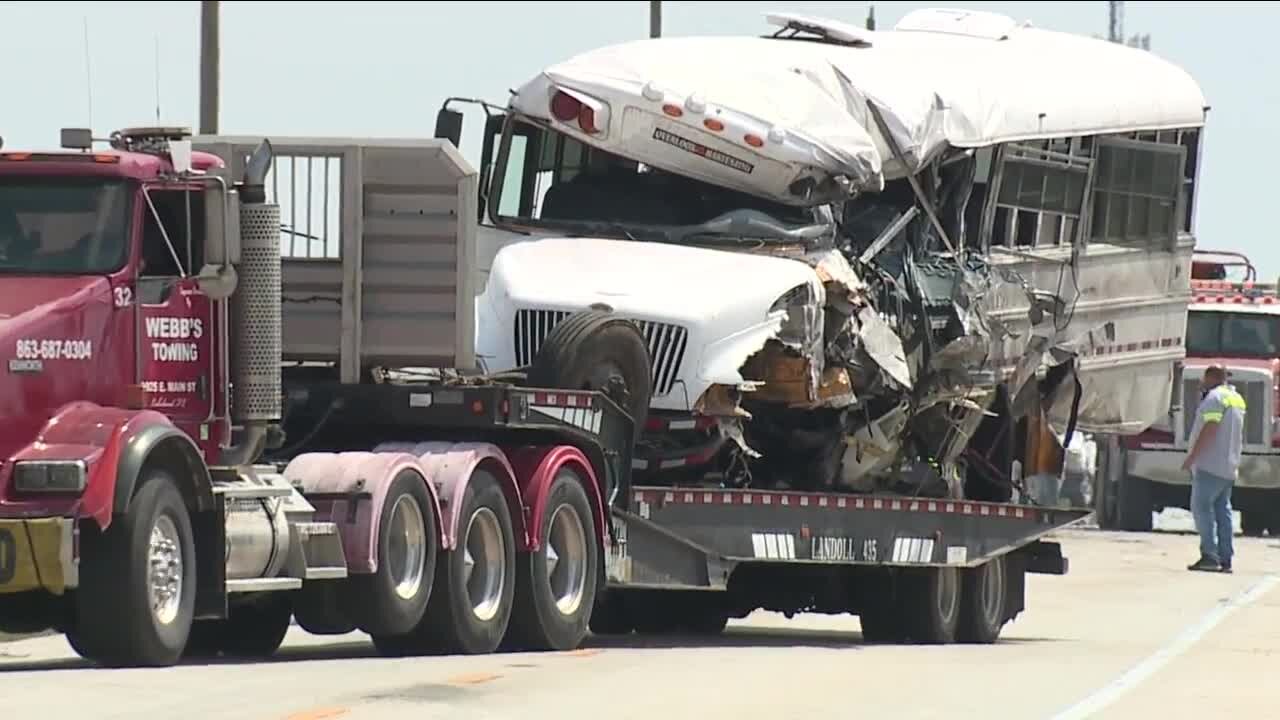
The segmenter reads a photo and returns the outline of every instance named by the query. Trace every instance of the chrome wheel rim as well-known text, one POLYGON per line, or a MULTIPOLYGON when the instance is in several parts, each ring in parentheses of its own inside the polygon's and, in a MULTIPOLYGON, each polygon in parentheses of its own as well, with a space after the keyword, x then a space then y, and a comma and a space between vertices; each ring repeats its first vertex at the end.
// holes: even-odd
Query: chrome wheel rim
POLYGON ((498 614, 505 583, 505 547, 498 519, 490 508, 480 508, 471 518, 468 524, 463 545, 464 555, 464 580, 474 616, 481 621, 489 621, 498 614))
POLYGON ((570 504, 561 504, 555 511, 551 519, 545 545, 547 575, 551 593, 558 611, 566 616, 576 612, 582 603, 586 581, 586 535, 582 521, 575 509, 570 504))
POLYGON ((426 541, 422 511, 415 500, 409 495, 400 495, 393 507, 390 518, 391 524, 388 534, 388 569, 395 586, 395 595, 404 600, 410 600, 418 594, 423 580, 426 551, 426 541))
POLYGON ((150 533, 148 548, 147 590, 153 617, 160 625, 167 625, 173 622, 178 614, 182 595, 183 571, 183 561, 179 534, 175 523, 168 515, 161 515, 156 521, 150 533))

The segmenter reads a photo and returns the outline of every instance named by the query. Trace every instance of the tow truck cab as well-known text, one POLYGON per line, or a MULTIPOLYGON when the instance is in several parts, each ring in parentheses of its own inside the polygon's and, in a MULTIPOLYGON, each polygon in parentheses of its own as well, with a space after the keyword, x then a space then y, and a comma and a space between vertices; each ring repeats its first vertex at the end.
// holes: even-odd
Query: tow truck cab
MULTIPOLYGON (((194 468, 208 463, 251 460, 269 433, 251 409, 242 427, 251 447, 233 445, 229 381, 242 380, 236 393, 265 393, 264 421, 279 417, 278 372, 260 388, 252 380, 253 353, 231 370, 228 349, 242 331, 229 321, 228 304, 263 279, 250 265, 240 264, 239 193, 255 190, 232 186, 219 174, 225 165, 216 155, 191 151, 190 132, 179 128, 138 128, 111 133, 109 149, 95 150, 88 130, 63 130, 61 152, 0 151, 0 349, 5 365, 0 376, 0 514, 92 517, 104 530, 121 501, 114 496, 115 472, 98 471, 121 453, 134 432, 155 424, 158 434, 176 438, 174 448, 194 468)), ((254 317, 266 333, 243 344, 270 342, 279 321, 254 317)), ((264 142, 252 166, 260 178, 270 164, 270 147, 264 142)))
POLYGON ((1152 523, 1151 512, 1169 507, 1190 508, 1190 476, 1180 468, 1190 443, 1201 378, 1211 364, 1226 368, 1229 380, 1245 399, 1247 405, 1241 473, 1231 501, 1235 509, 1240 510, 1245 534, 1280 533, 1280 295, 1275 284, 1258 283, 1256 269, 1246 256, 1233 252, 1196 250, 1190 281, 1192 298, 1187 317, 1185 336, 1186 356, 1175 389, 1175 401, 1166 420, 1137 435, 1111 440, 1099 450, 1104 457, 1099 467, 1110 466, 1098 474, 1112 484, 1099 494, 1104 522, 1126 530, 1150 530, 1152 523))

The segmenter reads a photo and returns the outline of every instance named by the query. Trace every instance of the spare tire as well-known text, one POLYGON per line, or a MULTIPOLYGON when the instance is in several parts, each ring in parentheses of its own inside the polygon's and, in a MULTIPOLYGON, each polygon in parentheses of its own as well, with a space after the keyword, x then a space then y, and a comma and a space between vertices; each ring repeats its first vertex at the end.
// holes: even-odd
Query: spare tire
POLYGON ((613 314, 598 310, 589 310, 574 313, 556 325, 544 341, 527 373, 527 384, 532 387, 549 389, 601 391, 608 395, 630 415, 634 422, 634 438, 639 439, 646 421, 652 392, 651 362, 644 337, 634 323, 613 314))

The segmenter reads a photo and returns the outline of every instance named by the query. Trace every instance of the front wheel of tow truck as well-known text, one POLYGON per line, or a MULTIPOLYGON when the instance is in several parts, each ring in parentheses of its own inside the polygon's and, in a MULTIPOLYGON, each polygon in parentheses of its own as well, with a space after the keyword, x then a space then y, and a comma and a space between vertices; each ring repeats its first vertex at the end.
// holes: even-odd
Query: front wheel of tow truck
POLYGON ((85 657, 107 666, 169 666, 178 662, 187 643, 193 617, 196 582, 194 543, 190 517, 172 474, 158 466, 146 467, 126 515, 115 517, 105 533, 87 525, 81 538, 81 581, 77 596, 76 624, 69 634, 70 644, 85 657))
POLYGON ((991 644, 997 640, 1005 622, 1005 608, 1008 591, 1008 580, 1005 556, 998 556, 978 567, 963 571, 961 594, 961 612, 958 639, 966 643, 991 644))
MULTIPOLYGON (((479 470, 472 477, 459 501, 461 505, 455 547, 442 555, 436 567, 435 584, 418 635, 424 643, 449 654, 486 654, 497 649, 507 631, 512 612, 515 581, 515 537, 505 495, 497 479, 487 471, 479 470)), ((387 641, 387 650, 392 651, 419 645, 417 638, 411 640, 401 636, 387 641)))
POLYGON ((910 638, 922 644, 950 644, 956 640, 961 614, 960 572, 954 567, 926 568, 921 572, 904 576, 905 608, 910 638))
POLYGON ((567 390, 593 390, 603 392, 623 408, 634 421, 634 436, 638 439, 643 431, 648 413, 652 390, 651 364, 647 343, 638 328, 629 321, 605 311, 590 310, 575 313, 556 325, 543 343, 528 372, 527 383, 530 387, 567 390))
POLYGON ((562 465, 549 488, 543 516, 539 518, 541 542, 538 551, 519 554, 516 578, 515 604, 508 637, 511 647, 530 650, 566 650, 576 648, 587 633, 589 618, 596 595, 599 559, 599 551, 590 503, 578 475, 562 465))

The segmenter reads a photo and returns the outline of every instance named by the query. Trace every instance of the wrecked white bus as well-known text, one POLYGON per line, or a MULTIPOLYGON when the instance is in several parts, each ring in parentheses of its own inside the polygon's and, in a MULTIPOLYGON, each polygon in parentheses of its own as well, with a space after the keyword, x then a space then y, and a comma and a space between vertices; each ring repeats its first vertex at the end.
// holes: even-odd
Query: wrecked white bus
MULTIPOLYGON (((1183 349, 1198 161, 1207 106, 1194 78, 1148 51, 1035 28, 998 15, 932 9, 910 14, 890 31, 874 32, 823 19, 775 14, 769 36, 650 39, 596 49, 547 68, 518 88, 504 109, 489 106, 481 173, 477 352, 487 371, 527 370, 559 322, 576 311, 597 308, 637 321, 647 340, 650 366, 643 393, 624 390, 627 371, 579 378, 584 388, 610 386, 652 401, 631 408, 644 430, 634 459, 637 482, 878 492, 1007 501, 1023 475, 1052 469, 1062 456, 1051 431, 1136 434, 1167 414, 1183 349)), ((445 104, 437 134, 457 141, 462 118, 445 104)))

